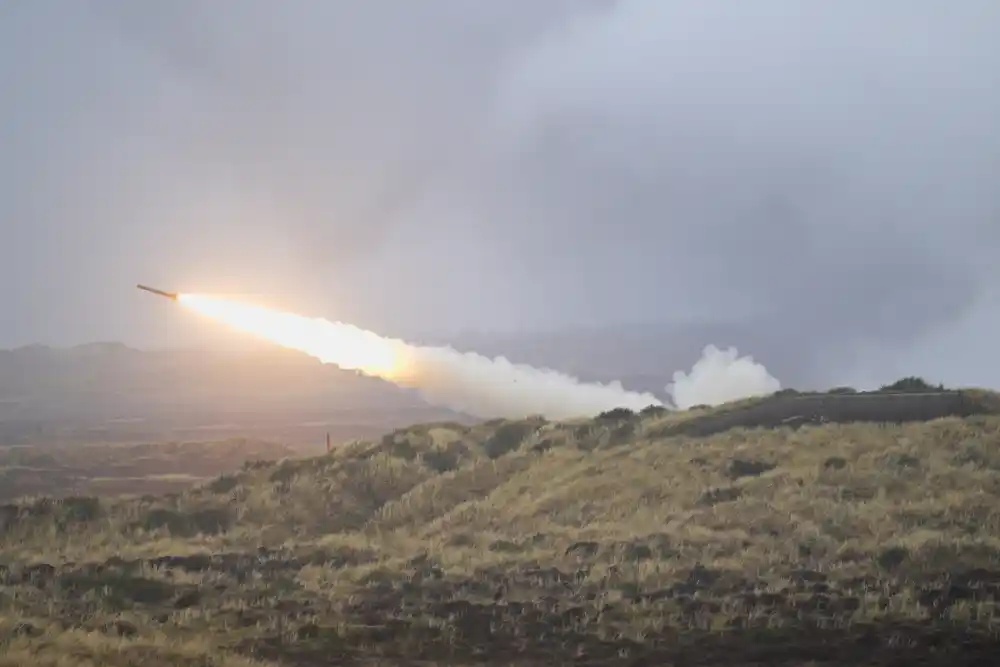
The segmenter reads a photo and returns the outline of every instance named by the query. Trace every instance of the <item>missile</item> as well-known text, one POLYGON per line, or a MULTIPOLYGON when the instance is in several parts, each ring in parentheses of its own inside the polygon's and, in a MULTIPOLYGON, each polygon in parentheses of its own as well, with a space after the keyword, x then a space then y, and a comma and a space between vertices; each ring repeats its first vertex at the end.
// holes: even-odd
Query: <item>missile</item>
POLYGON ((178 300, 178 294, 161 290, 151 287, 140 284, 138 284, 137 288, 154 294, 160 296, 176 301, 178 300))

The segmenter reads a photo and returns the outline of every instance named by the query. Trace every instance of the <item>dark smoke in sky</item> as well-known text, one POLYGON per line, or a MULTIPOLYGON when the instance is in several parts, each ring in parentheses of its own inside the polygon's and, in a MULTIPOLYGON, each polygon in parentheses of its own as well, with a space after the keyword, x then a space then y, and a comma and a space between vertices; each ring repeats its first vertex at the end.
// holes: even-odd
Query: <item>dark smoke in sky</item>
POLYGON ((993 0, 806 3, 784 0, 747 3, 428 0, 420 3, 320 0, 180 0, 159 4, 104 0, 35 0, 6 7, 0 23, 0 81, 7 92, 0 132, 0 215, 6 224, 0 251, 0 297, 11 319, 0 328, 0 345, 121 338, 140 344, 202 339, 208 330, 155 320, 150 309, 111 306, 137 277, 177 289, 261 293, 291 309, 324 314, 390 334, 521 331, 643 323, 665 327, 704 324, 748 332, 740 350, 766 362, 792 358, 810 382, 868 381, 902 367, 947 381, 985 383, 1000 376, 992 341, 997 336, 1000 230, 1000 5, 993 0))

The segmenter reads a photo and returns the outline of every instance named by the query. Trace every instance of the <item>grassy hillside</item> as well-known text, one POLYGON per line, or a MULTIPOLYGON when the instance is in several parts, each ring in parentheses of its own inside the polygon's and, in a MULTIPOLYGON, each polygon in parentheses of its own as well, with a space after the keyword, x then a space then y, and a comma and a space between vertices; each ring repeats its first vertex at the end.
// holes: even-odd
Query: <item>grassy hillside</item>
POLYGON ((831 659, 847 665, 923 659, 923 664, 957 664, 994 655, 1000 619, 1000 416, 953 417, 896 425, 854 423, 752 430, 738 428, 707 437, 664 435, 693 416, 652 410, 640 415, 616 411, 593 420, 559 424, 533 419, 467 426, 445 423, 412 427, 317 458, 258 464, 174 496, 115 499, 32 500, 0 507, 0 665, 160 665, 481 664, 805 664, 831 659))

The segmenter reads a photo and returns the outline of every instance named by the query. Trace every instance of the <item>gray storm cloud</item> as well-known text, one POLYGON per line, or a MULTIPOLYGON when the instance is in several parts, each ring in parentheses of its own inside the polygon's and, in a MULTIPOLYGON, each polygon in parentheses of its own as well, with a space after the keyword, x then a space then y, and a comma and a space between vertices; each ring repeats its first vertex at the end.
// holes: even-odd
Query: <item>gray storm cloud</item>
POLYGON ((195 289, 276 291, 294 309, 323 312, 382 331, 526 330, 642 321, 669 325, 711 322, 750 332, 756 359, 794 359, 803 382, 848 382, 895 356, 921 365, 924 340, 950 359, 927 366, 957 381, 1000 375, 990 351, 999 320, 987 306, 995 296, 1000 223, 1000 5, 990 0, 809 3, 767 0, 752 3, 509 1, 346 2, 182 1, 166 4, 40 0, 8 7, 0 23, 0 83, 17 94, 8 98, 0 131, 0 209, 8 241, 0 245, 0 293, 13 316, 0 332, 9 345, 59 334, 77 340, 128 336, 138 342, 155 338, 148 312, 122 313, 108 307, 107 291, 135 276, 168 286, 177 275, 195 289), (65 273, 78 276, 69 292, 59 291, 65 273))

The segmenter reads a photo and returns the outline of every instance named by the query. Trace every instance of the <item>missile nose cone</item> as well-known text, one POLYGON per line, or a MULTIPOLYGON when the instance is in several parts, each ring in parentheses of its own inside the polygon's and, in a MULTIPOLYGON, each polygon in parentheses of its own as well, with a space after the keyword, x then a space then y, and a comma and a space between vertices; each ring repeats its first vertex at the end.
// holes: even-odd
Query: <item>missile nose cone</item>
POLYGON ((137 284, 137 288, 151 293, 160 296, 170 299, 175 301, 178 300, 178 294, 173 292, 169 292, 151 287, 141 284, 137 284))

